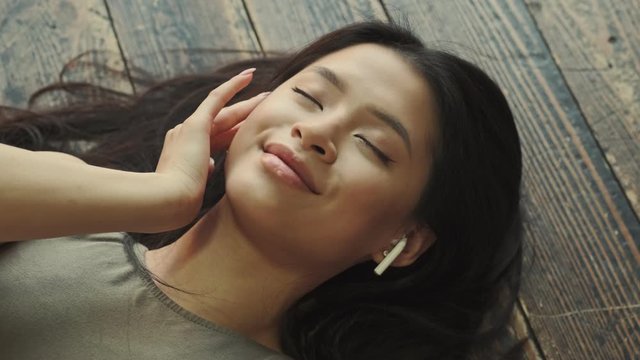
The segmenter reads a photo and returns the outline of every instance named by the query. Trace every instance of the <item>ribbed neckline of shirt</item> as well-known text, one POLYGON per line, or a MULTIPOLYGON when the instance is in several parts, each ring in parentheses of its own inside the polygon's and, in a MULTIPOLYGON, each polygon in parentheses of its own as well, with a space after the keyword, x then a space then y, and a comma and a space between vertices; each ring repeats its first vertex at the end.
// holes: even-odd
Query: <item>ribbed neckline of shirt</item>
POLYGON ((163 304, 176 313, 187 320, 211 330, 225 334, 243 340, 272 352, 277 353, 272 350, 233 330, 221 326, 203 318, 185 309, 171 299, 157 286, 146 268, 144 261, 144 255, 148 248, 138 242, 125 232, 123 241, 129 261, 133 264, 148 290, 163 304))

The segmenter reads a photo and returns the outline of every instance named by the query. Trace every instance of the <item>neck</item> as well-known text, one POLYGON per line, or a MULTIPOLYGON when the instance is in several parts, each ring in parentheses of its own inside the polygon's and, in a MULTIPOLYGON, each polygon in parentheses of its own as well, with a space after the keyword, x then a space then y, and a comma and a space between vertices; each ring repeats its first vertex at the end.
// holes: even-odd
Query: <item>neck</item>
POLYGON ((247 237, 240 232, 224 197, 220 202, 179 239, 170 245, 146 252, 145 261, 148 269, 165 282, 188 293, 176 290, 158 283, 159 288, 176 303, 199 316, 219 325, 236 331, 274 350, 279 350, 278 330, 284 313, 298 299, 325 279, 313 279, 298 269, 291 269, 278 264, 259 251, 247 237))

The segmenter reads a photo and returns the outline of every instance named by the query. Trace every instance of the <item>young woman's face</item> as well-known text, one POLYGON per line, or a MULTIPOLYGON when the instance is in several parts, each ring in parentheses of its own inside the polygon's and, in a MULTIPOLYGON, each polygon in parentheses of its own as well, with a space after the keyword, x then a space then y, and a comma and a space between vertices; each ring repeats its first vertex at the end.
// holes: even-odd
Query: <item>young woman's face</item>
POLYGON ((375 44, 361 44, 344 49, 323 57, 275 89, 248 117, 231 144, 226 163, 226 193, 238 224, 249 238, 261 241, 256 246, 280 259, 307 265, 347 267, 370 258, 372 253, 389 246, 389 242, 403 233, 403 228, 411 224, 410 216, 428 179, 431 160, 431 145, 438 129, 430 90, 423 78, 402 57, 392 50, 375 44))

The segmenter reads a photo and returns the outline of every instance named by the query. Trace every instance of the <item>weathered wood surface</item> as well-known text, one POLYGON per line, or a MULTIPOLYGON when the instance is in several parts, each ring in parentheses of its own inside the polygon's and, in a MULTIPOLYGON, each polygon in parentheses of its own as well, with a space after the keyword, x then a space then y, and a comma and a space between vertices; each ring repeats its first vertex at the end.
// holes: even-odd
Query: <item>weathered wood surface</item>
POLYGON ((526 0, 527 4, 552 53, 554 60, 561 71, 594 135, 638 216, 640 216, 640 116, 640 31, 640 1, 618 0, 556 0, 546 1, 526 0))
POLYGON ((326 33, 358 20, 369 19, 387 19, 384 9, 378 0, 349 0, 345 1, 329 0, 325 1, 275 0, 270 1, 254 0, 245 0, 250 15, 253 21, 257 35, 265 52, 287 52, 298 48, 326 33))
MULTIPOLYGON (((74 1, 66 0, 31 0, 9 1, 0 1, 0 104, 7 106, 26 107, 31 94, 41 87, 56 82, 65 64, 79 56, 65 72, 64 79, 71 81, 88 81, 108 87, 118 91, 131 92, 131 88, 125 76, 121 81, 113 81, 113 72, 124 71, 122 59, 105 7, 101 0, 74 1), (89 62, 98 60, 105 63, 112 71, 85 66, 89 62)), ((47 98, 41 105, 65 103, 65 96, 47 98)))
POLYGON ((408 15, 422 37, 435 46, 455 50, 488 70, 504 89, 514 110, 523 142, 525 199, 528 218, 525 228, 528 247, 521 299, 521 303, 537 337, 542 355, 548 359, 628 359, 640 356, 640 321, 639 317, 640 275, 638 244, 640 233, 638 221, 600 150, 588 125, 553 59, 524 2, 491 0, 479 2, 398 0, 389 2, 408 15))
POLYGON ((106 0, 120 45, 127 61, 127 66, 134 77, 161 79, 179 75, 214 70, 212 66, 223 64, 232 60, 261 56, 259 45, 245 11, 241 0, 197 0, 181 1, 159 0, 155 1, 137 0, 106 0))

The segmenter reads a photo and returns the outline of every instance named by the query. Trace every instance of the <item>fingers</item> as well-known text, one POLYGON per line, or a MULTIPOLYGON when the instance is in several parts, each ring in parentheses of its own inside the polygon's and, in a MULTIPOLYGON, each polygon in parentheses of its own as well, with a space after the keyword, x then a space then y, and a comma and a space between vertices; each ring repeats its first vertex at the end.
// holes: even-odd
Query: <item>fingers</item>
POLYGON ((220 134, 216 135, 216 137, 211 139, 210 146, 210 152, 215 153, 229 148, 230 144, 239 128, 239 125, 232 128, 220 134))
POLYGON ((256 68, 250 68, 242 72, 216 88, 210 92, 206 99, 200 104, 192 116, 190 116, 184 123, 191 123, 189 127, 196 131, 209 131, 208 127, 210 122, 220 111, 229 100, 238 92, 248 85, 252 78, 252 74, 256 68))
POLYGON ((211 135, 213 137, 232 128, 245 119, 261 101, 265 99, 269 92, 265 92, 253 97, 254 98, 239 102, 231 106, 223 108, 218 114, 213 121, 211 135))

